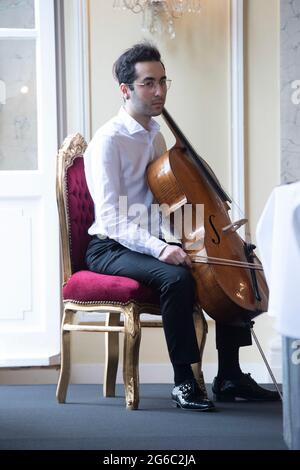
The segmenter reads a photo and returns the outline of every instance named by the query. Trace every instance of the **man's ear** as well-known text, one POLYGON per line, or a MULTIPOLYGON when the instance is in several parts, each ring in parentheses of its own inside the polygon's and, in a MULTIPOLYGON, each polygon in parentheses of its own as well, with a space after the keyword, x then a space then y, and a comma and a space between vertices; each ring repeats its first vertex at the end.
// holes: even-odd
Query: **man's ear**
POLYGON ((127 100, 130 98, 130 94, 128 85, 124 83, 121 83, 119 86, 119 88, 122 94, 124 99, 127 100))

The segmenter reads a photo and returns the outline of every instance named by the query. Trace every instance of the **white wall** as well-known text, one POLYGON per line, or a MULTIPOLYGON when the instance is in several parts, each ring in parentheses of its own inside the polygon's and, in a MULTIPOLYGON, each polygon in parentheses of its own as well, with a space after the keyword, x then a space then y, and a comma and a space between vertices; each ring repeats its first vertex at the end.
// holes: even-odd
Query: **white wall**
MULTIPOLYGON (((255 229, 262 210, 273 187, 280 183, 280 71, 279 67, 280 53, 280 0, 245 0, 245 107, 246 177, 246 212, 250 222, 250 228, 255 242, 255 229)), ((273 328, 273 321, 268 315, 263 314, 256 320, 256 332, 266 352, 270 349, 270 344, 276 334, 273 328)), ((240 349, 242 360, 246 362, 253 362, 262 361, 256 347, 240 349)))

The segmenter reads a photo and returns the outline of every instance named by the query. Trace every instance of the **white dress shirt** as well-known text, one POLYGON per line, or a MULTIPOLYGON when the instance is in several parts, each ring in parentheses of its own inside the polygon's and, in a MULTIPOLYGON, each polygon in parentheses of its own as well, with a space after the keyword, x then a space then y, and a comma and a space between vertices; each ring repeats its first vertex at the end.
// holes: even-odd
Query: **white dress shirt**
POLYGON ((273 190, 268 200, 257 226, 257 244, 260 250, 261 258, 270 292, 268 313, 276 317, 278 331, 285 336, 293 338, 300 338, 300 182, 281 186, 273 190))
POLYGON ((155 234, 151 233, 149 225, 151 210, 151 206, 154 202, 154 197, 147 183, 146 170, 148 164, 166 151, 166 145, 162 135, 159 131, 160 125, 151 117, 149 129, 147 130, 128 114, 126 110, 122 107, 117 115, 100 128, 98 130, 88 146, 84 156, 85 171, 88 187, 94 202, 95 212, 95 221, 89 229, 89 234, 112 238, 131 250, 158 257, 167 244, 158 238, 160 233, 160 221, 153 225, 155 234))

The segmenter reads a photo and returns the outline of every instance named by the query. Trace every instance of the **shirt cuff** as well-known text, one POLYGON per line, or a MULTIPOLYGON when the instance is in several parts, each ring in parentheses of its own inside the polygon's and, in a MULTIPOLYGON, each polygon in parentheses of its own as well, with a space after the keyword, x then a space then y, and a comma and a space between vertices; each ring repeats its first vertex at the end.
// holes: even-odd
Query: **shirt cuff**
POLYGON ((160 255, 164 248, 168 246, 168 243, 165 242, 159 239, 151 239, 151 243, 150 250, 152 256, 158 259, 160 255))

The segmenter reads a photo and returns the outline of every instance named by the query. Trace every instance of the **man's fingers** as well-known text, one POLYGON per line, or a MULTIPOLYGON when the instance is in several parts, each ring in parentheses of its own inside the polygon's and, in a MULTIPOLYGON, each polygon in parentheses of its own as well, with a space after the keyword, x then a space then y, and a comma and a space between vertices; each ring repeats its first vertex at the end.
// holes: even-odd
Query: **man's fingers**
POLYGON ((191 261, 188 255, 182 250, 179 250, 176 257, 177 264, 181 265, 185 265, 189 267, 193 266, 192 265, 191 261))
POLYGON ((184 265, 185 263, 188 267, 192 267, 192 263, 188 255, 186 254, 185 253, 184 260, 184 265))
POLYGON ((159 258, 160 260, 171 264, 179 265, 183 265, 187 266, 191 268, 192 266, 191 260, 184 250, 178 247, 170 246, 169 244, 162 252, 160 257, 159 258))

